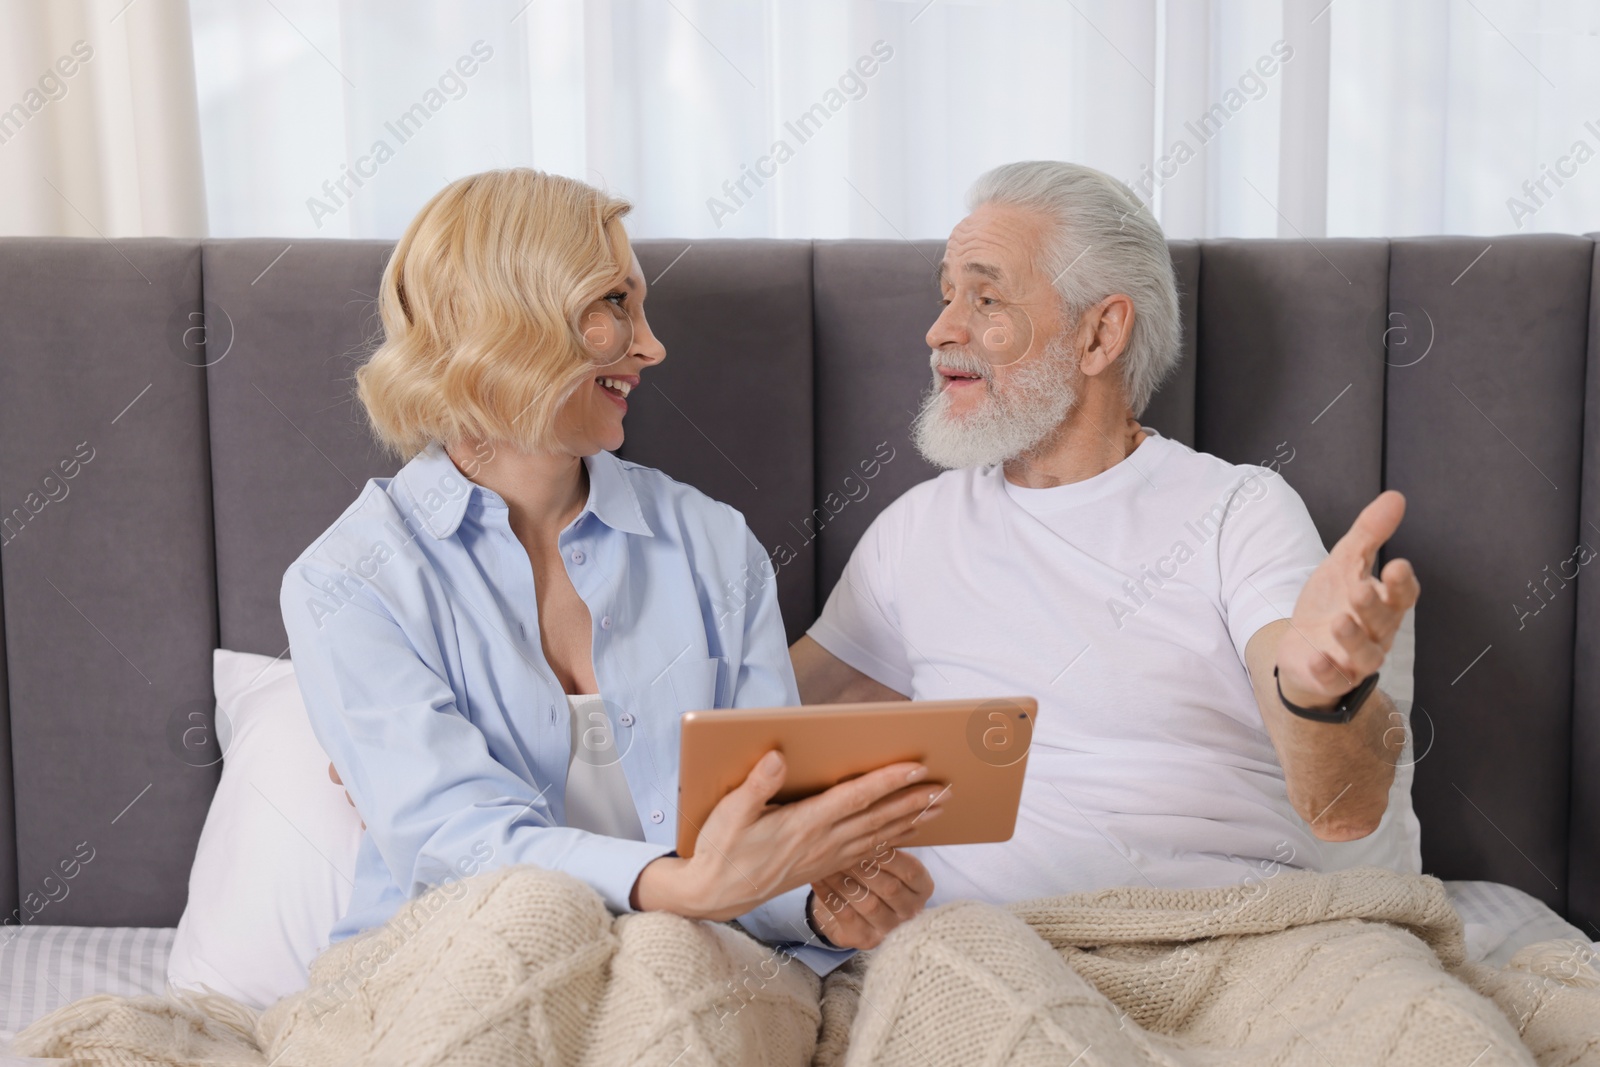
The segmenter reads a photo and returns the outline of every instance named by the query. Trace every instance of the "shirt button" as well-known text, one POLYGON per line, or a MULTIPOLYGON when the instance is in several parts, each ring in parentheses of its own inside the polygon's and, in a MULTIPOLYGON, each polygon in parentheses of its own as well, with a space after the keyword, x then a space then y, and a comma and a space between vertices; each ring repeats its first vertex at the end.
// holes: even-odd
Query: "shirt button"
POLYGON ((600 625, 603 630, 610 630, 612 623, 611 616, 607 615, 601 618, 600 625))
POLYGON ((585 561, 586 557, 584 552, 578 548, 574 548, 570 555, 571 562, 577 565, 582 565, 585 561))
POLYGON ((651 811, 649 816, 652 823, 659 824, 664 821, 664 814, 662 810, 657 809, 651 811))
POLYGON ((632 713, 624 712, 619 717, 618 722, 624 727, 631 727, 634 723, 634 717, 632 713))

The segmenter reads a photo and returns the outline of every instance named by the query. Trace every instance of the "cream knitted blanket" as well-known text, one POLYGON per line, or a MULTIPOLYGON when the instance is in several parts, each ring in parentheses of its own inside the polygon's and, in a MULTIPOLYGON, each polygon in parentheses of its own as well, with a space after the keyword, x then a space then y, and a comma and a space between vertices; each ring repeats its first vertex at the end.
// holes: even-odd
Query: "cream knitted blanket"
POLYGON ((77 1064, 287 1067, 527 1067, 531 1065, 613 1065, 803 1067, 810 1060, 819 1025, 819 980, 804 965, 726 925, 695 922, 659 912, 612 917, 599 896, 577 879, 531 867, 512 867, 442 886, 409 903, 384 926, 328 948, 312 963, 309 989, 285 998, 259 1015, 223 996, 89 997, 57 1010, 16 1035, 11 1054, 66 1058, 77 1064))
POLYGON ((729 927, 658 914, 611 916, 591 889, 565 876, 522 867, 481 875, 411 901, 386 927, 332 947, 313 962, 310 987, 258 1015, 222 997, 91 997, 53 1012, 17 1036, 12 1054, 61 1057, 85 1064, 382 1065, 805 1065, 1163 1065, 1530 1065, 1600 1064, 1600 978, 1587 945, 1552 942, 1525 950, 1502 972, 1465 962, 1460 923, 1438 880, 1371 869, 1324 874, 1285 871, 1254 885, 1204 890, 1121 889, 1034 901, 1004 909, 964 902, 932 910, 898 930, 880 950, 830 975, 819 1004, 817 979, 801 964, 729 927))
POLYGON ((816 1063, 884 1067, 943 1065, 1260 1065, 1312 1067, 1442 1065, 1461 1067, 1600 1065, 1600 975, 1592 948, 1579 942, 1547 942, 1525 949, 1502 971, 1466 962, 1460 919, 1437 879, 1367 868, 1327 874, 1284 870, 1252 885, 1204 890, 1118 889, 1030 901, 1007 909, 962 902, 929 911, 897 930, 866 966, 830 975, 822 998, 825 1024, 816 1063))

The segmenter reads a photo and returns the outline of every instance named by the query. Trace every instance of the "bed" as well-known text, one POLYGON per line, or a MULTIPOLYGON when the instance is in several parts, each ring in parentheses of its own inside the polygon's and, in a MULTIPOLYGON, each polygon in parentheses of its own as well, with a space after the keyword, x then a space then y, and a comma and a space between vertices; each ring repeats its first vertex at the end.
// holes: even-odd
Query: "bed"
MULTIPOLYGON (((373 299, 390 243, 365 241, 2 238, 0 244, 0 807, 0 966, 7 1030, 56 1003, 95 989, 129 991, 159 980, 164 941, 183 911, 196 842, 219 776, 210 664, 218 647, 277 657, 287 649, 276 598, 284 568, 349 502, 366 479, 395 471, 364 432, 348 377, 377 327, 373 299), (61 880, 81 846, 95 857, 61 880)), ((1236 462, 1278 462, 1328 542, 1384 487, 1408 494, 1408 517, 1390 550, 1414 561, 1424 589, 1416 620, 1414 803, 1423 828, 1423 869, 1453 883, 1473 947, 1492 958, 1537 929, 1600 937, 1600 585, 1583 579, 1600 545, 1600 299, 1591 237, 1522 234, 1510 237, 1169 242, 1183 303, 1184 361, 1144 418, 1166 436, 1236 462)), ((653 325, 672 353, 651 380, 661 402, 635 404, 623 451, 740 508, 765 546, 785 559, 776 580, 791 639, 810 625, 863 529, 886 503, 931 473, 909 444, 908 424, 927 377, 923 334, 936 313, 939 241, 639 241, 653 325)))
MULTIPOLYGON (((53 926, 16 927, 0 946, 0 1053, 4 1052, 14 1034, 45 1013, 87 995, 104 992, 127 996, 164 992, 167 960, 173 940, 174 929, 53 926)), ((1522 947, 1548 938, 1586 938, 1545 904, 1515 888, 1491 882, 1455 881, 1445 883, 1454 904, 1462 916, 1470 958, 1500 966, 1522 947)), ((46 1061, 23 1058, 0 1058, 0 1063, 37 1063, 46 1061)))

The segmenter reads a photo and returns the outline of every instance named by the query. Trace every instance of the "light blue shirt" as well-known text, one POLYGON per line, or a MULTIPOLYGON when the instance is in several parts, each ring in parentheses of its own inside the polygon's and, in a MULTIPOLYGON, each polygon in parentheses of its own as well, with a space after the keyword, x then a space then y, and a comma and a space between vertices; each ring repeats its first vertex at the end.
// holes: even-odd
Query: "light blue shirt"
MULTIPOLYGON (((799 702, 776 597, 772 563, 736 510, 656 471, 601 452, 585 460, 591 486, 584 510, 558 537, 566 572, 590 614, 594 670, 645 840, 616 839, 565 826, 563 803, 572 743, 565 695, 541 651, 532 567, 500 495, 467 479, 436 441, 390 478, 372 479, 345 513, 287 569, 279 597, 291 653, 313 729, 366 822, 349 910, 329 935, 334 942, 387 921, 405 900, 468 873, 522 863, 565 872, 593 886, 614 913, 629 912, 631 890, 644 866, 675 848, 680 715, 692 709, 794 705, 799 702)), ((820 947, 803 916, 808 887, 801 886, 740 917, 739 923, 760 939, 787 946, 812 969, 824 974, 850 955, 820 947)))

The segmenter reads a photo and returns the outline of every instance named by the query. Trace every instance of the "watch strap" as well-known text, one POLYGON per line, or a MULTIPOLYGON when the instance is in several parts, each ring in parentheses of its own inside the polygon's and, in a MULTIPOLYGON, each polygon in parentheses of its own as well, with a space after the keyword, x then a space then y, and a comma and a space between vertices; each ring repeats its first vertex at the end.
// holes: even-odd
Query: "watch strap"
POLYGON ((1349 722, 1361 708, 1376 686, 1379 676, 1377 672, 1372 673, 1346 694, 1330 709, 1315 709, 1302 707, 1291 702, 1284 696, 1278 674, 1278 668, 1274 666, 1274 676, 1278 697, 1283 706, 1298 716, 1312 721, 1334 724, 1344 724, 1349 722))

